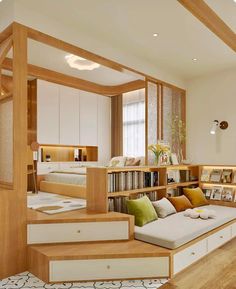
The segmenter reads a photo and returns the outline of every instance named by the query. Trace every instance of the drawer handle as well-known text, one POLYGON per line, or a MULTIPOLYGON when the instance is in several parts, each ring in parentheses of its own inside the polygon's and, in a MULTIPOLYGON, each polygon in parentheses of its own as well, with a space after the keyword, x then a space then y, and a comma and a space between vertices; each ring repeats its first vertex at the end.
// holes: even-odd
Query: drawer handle
POLYGON ((110 265, 107 265, 107 269, 110 269, 110 265))
POLYGON ((195 254, 195 252, 193 252, 190 254, 194 256, 195 254))
POLYGON ((77 229, 77 233, 80 233, 82 231, 78 230, 77 229))
POLYGON ((224 238, 221 234, 220 238, 223 239, 224 238))

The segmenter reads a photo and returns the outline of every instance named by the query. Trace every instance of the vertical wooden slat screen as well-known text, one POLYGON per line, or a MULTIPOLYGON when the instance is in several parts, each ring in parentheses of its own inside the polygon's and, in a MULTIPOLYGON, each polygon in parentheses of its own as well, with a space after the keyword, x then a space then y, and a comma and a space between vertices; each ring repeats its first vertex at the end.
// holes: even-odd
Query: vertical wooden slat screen
POLYGON ((123 108, 122 93, 121 95, 113 96, 111 100, 111 155, 112 157, 116 156, 120 156, 123 155, 123 108))

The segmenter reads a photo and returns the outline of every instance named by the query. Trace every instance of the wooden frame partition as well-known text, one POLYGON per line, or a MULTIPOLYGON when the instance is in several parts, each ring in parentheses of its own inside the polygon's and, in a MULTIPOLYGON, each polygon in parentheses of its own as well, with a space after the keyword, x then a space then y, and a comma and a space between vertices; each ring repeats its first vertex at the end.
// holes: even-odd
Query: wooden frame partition
POLYGON ((26 270, 26 206, 26 185, 27 149, 27 29, 16 23, 15 22, 0 34, 0 42, 2 43, 9 37, 10 41, 5 42, 5 47, 11 47, 11 41, 13 45, 13 183, 11 188, 5 188, 0 185, 0 226, 1 230, 0 245, 0 260, 2 265, 0 267, 0 279, 26 270))
POLYGON ((26 225, 27 221, 26 216, 27 209, 26 202, 27 180, 27 75, 80 89, 106 95, 115 95, 145 87, 145 80, 137 80, 117 86, 103 86, 85 81, 66 75, 40 67, 35 66, 27 63, 27 38, 32 39, 48 45, 74 54, 91 60, 118 71, 138 74, 155 82, 173 88, 180 89, 175 86, 154 78, 136 70, 120 64, 95 54, 31 28, 25 26, 14 22, 0 33, 0 69, 5 69, 13 72, 13 93, 12 97, 13 103, 13 153, 14 157, 13 164, 13 183, 11 188, 0 186, 0 226, 1 230, 0 245, 0 259, 2 266, 0 266, 0 279, 23 271, 27 269, 26 258, 26 225), (13 58, 9 59, 5 57, 12 46, 13 48, 13 58))

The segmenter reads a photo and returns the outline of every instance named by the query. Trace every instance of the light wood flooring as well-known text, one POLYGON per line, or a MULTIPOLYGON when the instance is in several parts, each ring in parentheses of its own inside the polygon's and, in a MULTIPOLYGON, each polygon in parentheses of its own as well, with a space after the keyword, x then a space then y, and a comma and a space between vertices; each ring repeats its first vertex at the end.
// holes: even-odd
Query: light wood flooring
POLYGON ((177 275, 162 287, 160 289, 236 289, 236 239, 235 239, 215 251, 182 272, 177 275))

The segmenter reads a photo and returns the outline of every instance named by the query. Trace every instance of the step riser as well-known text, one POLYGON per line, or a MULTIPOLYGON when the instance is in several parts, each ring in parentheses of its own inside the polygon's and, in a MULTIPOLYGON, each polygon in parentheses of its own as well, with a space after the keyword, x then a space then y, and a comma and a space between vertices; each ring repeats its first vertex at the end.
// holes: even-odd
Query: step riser
POLYGON ((92 222, 66 223, 44 224, 28 224, 27 229, 27 244, 44 244, 61 243, 84 242, 103 241, 128 240, 133 238, 132 231, 132 224, 128 221, 116 221, 112 222, 92 222))

